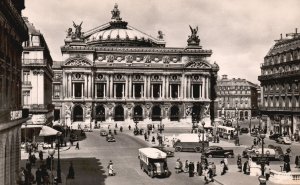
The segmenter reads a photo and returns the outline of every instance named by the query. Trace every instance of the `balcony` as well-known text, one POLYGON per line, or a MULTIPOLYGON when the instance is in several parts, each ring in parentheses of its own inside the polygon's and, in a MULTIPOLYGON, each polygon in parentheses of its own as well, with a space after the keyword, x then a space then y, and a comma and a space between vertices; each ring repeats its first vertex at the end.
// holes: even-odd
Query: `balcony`
POLYGON ((25 108, 29 109, 30 112, 48 112, 48 110, 50 110, 54 108, 55 107, 51 104, 46 105, 42 104, 33 104, 29 105, 23 105, 23 108, 25 108))
POLYGON ((22 59, 22 65, 27 66, 46 66, 47 64, 47 60, 43 59, 22 59))
POLYGON ((290 112, 300 112, 300 107, 260 107, 260 110, 263 111, 275 111, 290 112))
POLYGON ((22 87, 24 88, 28 87, 26 88, 32 88, 32 85, 30 81, 23 81, 22 83, 22 87))
POLYGON ((268 75, 264 75, 258 76, 258 80, 260 81, 271 80, 283 78, 290 78, 294 77, 299 76, 300 72, 300 70, 293 70, 295 71, 291 71, 278 73, 268 75))

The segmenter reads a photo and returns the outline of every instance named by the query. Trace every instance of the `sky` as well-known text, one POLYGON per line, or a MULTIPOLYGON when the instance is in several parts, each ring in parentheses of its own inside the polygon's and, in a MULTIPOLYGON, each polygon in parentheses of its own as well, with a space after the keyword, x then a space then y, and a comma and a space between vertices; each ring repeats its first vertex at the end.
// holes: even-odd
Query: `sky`
POLYGON ((60 47, 64 45, 64 40, 66 36, 66 30, 73 25, 72 21, 78 24, 83 20, 82 31, 84 32, 109 22, 111 18, 111 11, 116 3, 118 4, 122 19, 132 26, 148 34, 156 37, 159 29, 165 34, 166 47, 187 47, 187 39, 190 34, 189 25, 199 28, 198 34, 200 39, 200 45, 205 49, 210 49, 214 52, 210 60, 212 62, 217 62, 220 67, 219 75, 227 74, 229 78, 241 78, 259 84, 257 79, 260 74, 260 65, 263 61, 264 57, 275 42, 274 40, 279 39, 281 32, 285 38, 285 34, 295 32, 295 28, 300 28, 300 1, 296 0, 181 0, 74 0, 26 0, 25 3, 26 8, 23 12, 23 16, 26 16, 44 36, 50 50, 52 58, 56 61, 62 60, 60 47))

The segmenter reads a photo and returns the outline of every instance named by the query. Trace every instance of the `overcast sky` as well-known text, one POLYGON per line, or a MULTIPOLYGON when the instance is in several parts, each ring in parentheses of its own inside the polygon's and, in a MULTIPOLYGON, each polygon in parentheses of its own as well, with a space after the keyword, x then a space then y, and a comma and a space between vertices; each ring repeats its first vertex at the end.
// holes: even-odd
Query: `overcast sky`
POLYGON ((72 21, 78 24, 83 20, 82 31, 87 31, 110 21, 111 15, 111 11, 115 3, 118 3, 122 18, 132 26, 149 34, 156 37, 158 30, 162 30, 165 35, 165 39, 167 43, 167 47, 185 47, 187 44, 187 38, 190 33, 189 24, 193 27, 198 26, 199 30, 198 32, 203 49, 213 49, 213 54, 210 60, 218 63, 220 67, 219 75, 228 74, 228 78, 244 78, 255 83, 259 83, 257 78, 260 73, 260 63, 262 63, 264 57, 276 39, 279 39, 281 32, 285 36, 286 33, 294 32, 296 27, 300 28, 300 1, 296 0, 163 0, 78 0, 25 0, 26 9, 22 14, 28 17, 31 22, 42 32, 48 44, 52 56, 54 60, 61 60, 61 56, 60 47, 64 45, 64 39, 66 35, 66 30, 73 25, 72 21))

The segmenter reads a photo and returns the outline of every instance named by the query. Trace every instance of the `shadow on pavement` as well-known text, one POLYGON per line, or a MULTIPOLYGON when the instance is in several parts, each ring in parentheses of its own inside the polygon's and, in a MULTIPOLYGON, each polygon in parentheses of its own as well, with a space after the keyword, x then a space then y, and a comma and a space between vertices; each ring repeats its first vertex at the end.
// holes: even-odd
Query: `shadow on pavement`
MULTIPOLYGON (((104 165, 98 160, 100 159, 92 158, 64 158, 60 160, 61 162, 61 170, 62 184, 71 185, 96 185, 94 184, 101 185, 105 185, 105 181, 107 177, 106 173, 105 175, 105 170, 106 166, 102 166, 104 165), (68 174, 69 168, 71 161, 73 164, 75 174, 75 178, 73 179, 68 179, 66 178, 68 174)), ((35 176, 36 169, 43 163, 39 160, 37 160, 36 164, 32 168, 32 172, 35 176)), ((54 165, 54 176, 56 176, 57 163, 57 159, 55 157, 53 167, 54 165)), ((26 163, 26 159, 21 161, 21 166, 25 167, 26 163)), ((51 174, 51 171, 48 171, 49 174, 51 174)), ((42 162, 46 162, 45 160, 42 162)))

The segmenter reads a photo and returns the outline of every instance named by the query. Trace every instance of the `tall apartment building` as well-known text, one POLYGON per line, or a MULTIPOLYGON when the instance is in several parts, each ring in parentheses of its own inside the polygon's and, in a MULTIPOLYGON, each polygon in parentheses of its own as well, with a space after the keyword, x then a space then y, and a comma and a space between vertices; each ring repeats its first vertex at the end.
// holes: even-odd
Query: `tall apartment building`
POLYGON ((52 104, 52 83, 53 73, 52 69, 53 61, 48 47, 44 37, 40 32, 40 31, 36 29, 32 23, 30 23, 27 17, 23 17, 24 20, 28 28, 29 39, 23 43, 22 64, 22 102, 23 108, 28 108, 31 119, 27 121, 27 124, 52 125, 54 107, 52 104))
POLYGON ((237 118, 241 120, 248 120, 253 117, 257 115, 258 105, 258 92, 259 86, 244 79, 236 78, 228 79, 227 75, 222 75, 222 78, 217 81, 217 97, 218 104, 217 109, 218 113, 218 117, 228 118, 237 118))
POLYGON ((261 82, 262 92, 262 98, 261 113, 264 117, 264 122, 268 126, 268 131, 272 131, 278 133, 283 133, 291 135, 295 133, 299 135, 300 125, 300 57, 300 36, 296 28, 296 33, 288 33, 286 38, 281 37, 279 40, 275 40, 275 43, 264 58, 264 61, 261 66, 261 75, 257 78, 261 82))
POLYGON ((26 25, 21 16, 21 11, 25 8, 24 4, 24 0, 1 0, 0 3, 0 185, 14 185, 18 176, 18 171, 20 167, 20 151, 21 129, 22 123, 26 122, 28 114, 24 111, 22 111, 21 100, 21 66, 22 42, 28 39, 28 34, 26 25))

